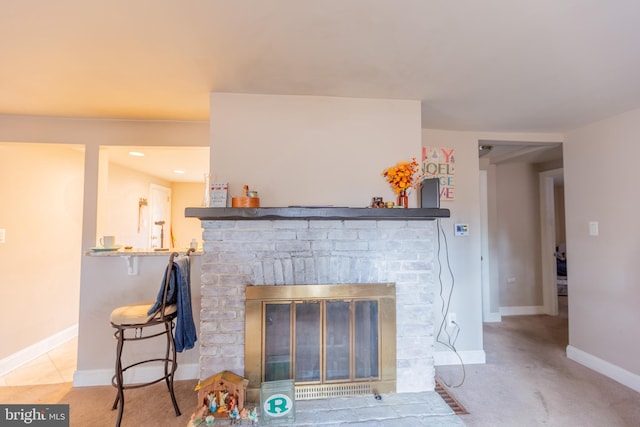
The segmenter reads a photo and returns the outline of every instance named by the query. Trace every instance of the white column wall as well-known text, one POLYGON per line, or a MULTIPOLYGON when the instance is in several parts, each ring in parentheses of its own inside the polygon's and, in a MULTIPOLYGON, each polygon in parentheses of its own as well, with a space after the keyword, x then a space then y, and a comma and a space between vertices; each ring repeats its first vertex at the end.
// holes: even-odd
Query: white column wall
POLYGON ((239 196, 244 183, 259 191, 262 206, 316 205, 321 204, 356 207, 370 206, 372 196, 382 196, 387 200, 395 200, 395 196, 381 174, 384 169, 400 161, 421 156, 421 110, 419 101, 341 98, 336 97, 263 95, 212 93, 211 98, 211 170, 214 180, 230 183, 230 196, 239 196))

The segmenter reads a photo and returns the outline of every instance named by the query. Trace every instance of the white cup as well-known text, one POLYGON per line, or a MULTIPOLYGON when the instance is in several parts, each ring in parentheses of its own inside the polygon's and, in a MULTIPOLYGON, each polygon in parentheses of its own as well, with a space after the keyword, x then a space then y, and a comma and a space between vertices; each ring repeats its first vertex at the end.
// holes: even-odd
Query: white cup
POLYGON ((105 248, 110 248, 114 247, 116 243, 116 237, 111 235, 109 236, 106 235, 101 238, 100 239, 100 244, 105 248))

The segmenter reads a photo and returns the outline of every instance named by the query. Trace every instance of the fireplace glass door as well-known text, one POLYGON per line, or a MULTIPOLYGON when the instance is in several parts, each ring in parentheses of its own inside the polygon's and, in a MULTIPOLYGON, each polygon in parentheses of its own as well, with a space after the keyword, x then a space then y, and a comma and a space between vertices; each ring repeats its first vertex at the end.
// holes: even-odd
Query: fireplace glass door
POLYGON ((302 400, 359 395, 369 395, 374 391, 381 393, 394 392, 396 383, 396 312, 395 285, 390 283, 352 284, 292 285, 255 285, 246 287, 245 350, 245 375, 249 382, 247 394, 258 401, 261 383, 295 379, 295 400, 302 400))
POLYGON ((294 378, 297 384, 320 384, 349 381, 361 381, 378 379, 380 375, 379 320, 378 300, 332 300, 273 302, 264 302, 264 356, 263 363, 264 381, 273 381, 294 378))
POLYGON ((291 358, 290 333, 291 335, 291 308, 290 304, 267 304, 265 314, 265 370, 265 381, 276 381, 290 378, 291 358))

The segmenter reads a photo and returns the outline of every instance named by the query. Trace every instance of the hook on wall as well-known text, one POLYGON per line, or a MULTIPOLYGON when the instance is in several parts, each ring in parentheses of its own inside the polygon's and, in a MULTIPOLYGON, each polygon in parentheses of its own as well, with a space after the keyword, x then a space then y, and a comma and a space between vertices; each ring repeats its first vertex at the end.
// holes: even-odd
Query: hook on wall
POLYGON ((144 225, 144 222, 143 207, 145 207, 149 204, 146 198, 141 197, 140 199, 139 197, 138 214, 138 218, 137 231, 139 235, 141 231, 141 229, 144 225))

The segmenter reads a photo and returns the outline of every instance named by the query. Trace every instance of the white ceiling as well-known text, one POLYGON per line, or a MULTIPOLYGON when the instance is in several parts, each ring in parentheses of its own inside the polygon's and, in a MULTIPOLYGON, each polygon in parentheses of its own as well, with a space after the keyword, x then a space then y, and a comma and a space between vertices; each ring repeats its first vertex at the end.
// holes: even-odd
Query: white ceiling
MULTIPOLYGON (((640 2, 629 0, 539 0, 533 1, 491 0, 321 0, 233 0, 113 0, 106 2, 79 0, 35 0, 3 1, 0 11, 0 114, 14 114, 172 120, 208 120, 210 91, 406 99, 422 101, 422 127, 455 130, 561 132, 640 106, 640 24, 640 2)), ((497 143, 491 159, 515 147, 498 148, 497 143)), ((164 157, 175 160, 175 153, 167 152, 164 157)))
POLYGON ((157 177, 161 178, 170 182, 204 182, 204 174, 209 172, 209 147, 148 147, 107 146, 102 148, 107 154, 110 162, 157 177), (131 151, 143 153, 142 157, 129 155, 131 151), (184 173, 176 173, 176 169, 181 171, 184 173))
POLYGON ((514 162, 535 163, 540 163, 551 162, 563 159, 562 145, 560 142, 556 143, 536 143, 520 141, 501 141, 481 140, 479 143, 479 148, 482 146, 489 149, 484 152, 480 150, 480 156, 488 159, 490 164, 501 164, 514 162))
POLYGON ((629 0, 547 0, 525 1, 499 0, 326 0, 320 1, 298 0, 135 0, 85 1, 3 0, 0 15, 0 114, 25 114, 146 119, 208 120, 210 91, 415 99, 423 101, 423 127, 459 130, 520 131, 563 131, 640 106, 640 24, 640 2, 629 0))

